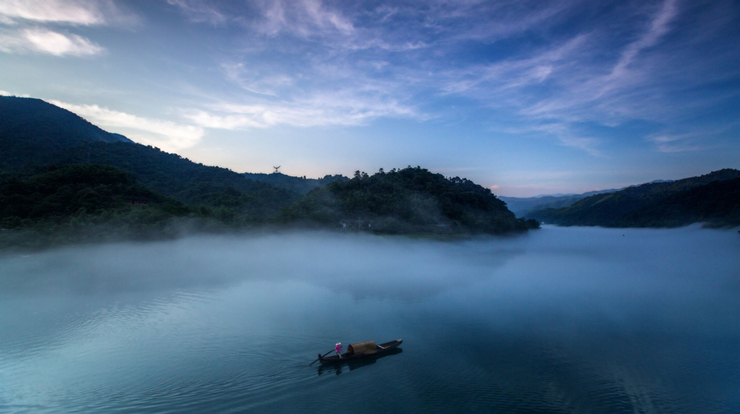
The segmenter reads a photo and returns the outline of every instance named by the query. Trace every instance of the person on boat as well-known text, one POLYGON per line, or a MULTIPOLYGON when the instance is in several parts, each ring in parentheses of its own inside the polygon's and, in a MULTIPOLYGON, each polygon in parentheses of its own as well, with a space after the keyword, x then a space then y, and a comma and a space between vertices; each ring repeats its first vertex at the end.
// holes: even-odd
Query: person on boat
POLYGON ((335 346, 335 351, 338 357, 338 358, 342 358, 342 346, 341 342, 337 342, 335 346))

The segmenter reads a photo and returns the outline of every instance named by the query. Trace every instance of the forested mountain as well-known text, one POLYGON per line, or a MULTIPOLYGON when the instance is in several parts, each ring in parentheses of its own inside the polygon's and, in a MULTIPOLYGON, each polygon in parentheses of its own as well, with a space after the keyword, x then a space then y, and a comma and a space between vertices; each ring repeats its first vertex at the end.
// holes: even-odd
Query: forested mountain
POLYGON ((288 206, 299 199, 300 194, 267 184, 245 179, 242 175, 224 168, 207 166, 193 162, 176 154, 167 153, 154 147, 124 143, 92 143, 85 147, 79 147, 67 153, 64 163, 77 163, 84 162, 114 166, 130 173, 136 178, 138 183, 152 190, 174 198, 189 205, 207 207, 226 210, 233 215, 245 215, 256 220, 263 220, 276 214, 280 208, 288 206))
POLYGON ((740 171, 732 169, 724 169, 704 175, 670 182, 655 182, 627 188, 613 193, 596 195, 581 200, 567 208, 553 209, 545 209, 531 212, 526 216, 548 223, 563 225, 577 225, 615 227, 674 227, 701 221, 705 221, 718 226, 730 226, 737 222, 737 211, 740 205, 737 186, 740 178, 740 171))
POLYGON ((35 168, 57 165, 87 163, 113 166, 130 173, 140 185, 189 205, 220 209, 223 216, 241 216, 249 220, 263 220, 277 213, 281 207, 287 206, 300 198, 300 194, 267 184, 247 180, 241 175, 227 169, 194 163, 178 155, 164 152, 157 148, 134 143, 121 135, 108 133, 67 110, 55 106, 38 99, 10 97, 0 97, 0 170, 11 171, 15 174, 26 175, 36 173, 35 168))
POLYGON ((93 165, 67 165, 22 178, 12 178, 0 181, 0 222, 4 228, 15 227, 23 220, 52 220, 62 219, 75 214, 95 214, 105 211, 114 211, 133 204, 147 205, 151 204, 168 205, 173 209, 183 209, 183 204, 153 192, 142 186, 135 183, 133 176, 119 169, 107 166, 93 165))
POLYGON ((132 142, 122 135, 109 133, 92 124, 75 114, 48 103, 40 99, 0 96, 0 170, 47 164, 55 162, 60 154, 89 142, 132 142))
POLYGON ((448 178, 419 167, 398 170, 394 169, 387 173, 382 170, 372 176, 358 171, 352 179, 347 181, 337 181, 311 191, 299 202, 283 211, 279 219, 285 222, 309 222, 331 227, 352 228, 380 233, 433 233, 437 234, 454 233, 484 233, 497 234, 539 227, 537 221, 518 220, 490 190, 463 178, 448 178))
POLYGON ((304 177, 297 177, 286 175, 278 172, 273 174, 255 173, 243 173, 244 177, 250 180, 267 183, 277 187, 282 188, 304 195, 315 188, 326 185, 334 181, 341 180, 347 181, 350 178, 340 175, 327 175, 319 179, 312 179, 304 177))
POLYGON ((524 198, 499 196, 502 201, 506 202, 507 206, 513 213, 519 217, 523 217, 531 212, 548 208, 560 208, 567 207, 582 199, 593 195, 611 193, 619 190, 613 189, 608 190, 594 191, 581 194, 555 195, 550 195, 524 198))
POLYGON ((0 175, 0 247, 38 248, 56 244, 87 242, 155 239, 171 238, 192 232, 218 232, 231 231, 255 223, 248 217, 220 208, 213 209, 190 206, 152 191, 138 184, 132 174, 111 166, 88 164, 71 164, 59 166, 40 167, 35 174, 24 176, 5 174, 0 175))
POLYGON ((624 215, 618 220, 617 225, 621 227, 676 227, 698 222, 702 222, 715 226, 740 226, 740 178, 716 181, 676 193, 650 203, 638 209, 624 215))

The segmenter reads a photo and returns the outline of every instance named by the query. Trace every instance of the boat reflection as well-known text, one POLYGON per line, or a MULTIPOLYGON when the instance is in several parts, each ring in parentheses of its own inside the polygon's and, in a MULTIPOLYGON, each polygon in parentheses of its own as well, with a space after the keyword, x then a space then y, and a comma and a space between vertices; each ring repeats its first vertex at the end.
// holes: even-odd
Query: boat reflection
POLYGON ((375 364, 377 360, 404 352, 402 348, 396 348, 375 356, 370 356, 360 359, 350 360, 346 362, 341 362, 330 364, 324 364, 319 366, 317 370, 319 376, 329 372, 338 375, 347 370, 351 371, 368 365, 375 364))

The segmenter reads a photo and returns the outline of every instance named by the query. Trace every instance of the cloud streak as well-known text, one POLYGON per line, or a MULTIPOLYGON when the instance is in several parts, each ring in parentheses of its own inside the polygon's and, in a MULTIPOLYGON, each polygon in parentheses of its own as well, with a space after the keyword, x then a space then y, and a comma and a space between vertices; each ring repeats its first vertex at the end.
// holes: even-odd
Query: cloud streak
POLYGON ((102 54, 106 49, 86 37, 59 30, 60 25, 75 27, 82 26, 102 26, 119 25, 130 26, 136 24, 139 20, 133 15, 121 12, 112 0, 1 0, 0 5, 0 26, 6 26, 5 30, 0 27, 0 51, 7 53, 26 53, 31 52, 49 54, 55 56, 89 56, 102 54))
POLYGON ((665 0, 660 10, 652 21, 648 31, 636 41, 628 45, 622 53, 619 60, 612 70, 608 78, 622 78, 626 75, 627 68, 635 59, 639 53, 645 49, 655 45, 669 30, 669 24, 678 12, 676 0, 665 0))
POLYGON ((196 126, 178 124, 174 122, 137 116, 94 105, 77 105, 50 99, 50 103, 75 113, 97 125, 125 135, 141 143, 158 146, 166 150, 173 151, 190 147, 198 143, 204 135, 204 130, 196 126))
POLYGON ((235 130, 254 128, 266 128, 283 125, 298 127, 308 127, 338 125, 362 125, 381 117, 418 118, 422 116, 414 108, 405 106, 391 99, 350 96, 339 94, 317 95, 304 99, 287 102, 252 104, 224 103, 211 105, 205 109, 183 109, 183 116, 199 126, 218 129, 235 130))
POLYGON ((112 6, 111 1, 65 0, 3 0, 0 4, 0 15, 4 16, 7 21, 25 20, 35 22, 45 22, 78 25, 96 25, 103 24, 106 20, 102 12, 103 8, 112 6))
MULTIPOLYGON (((675 35, 672 43, 665 43, 683 12, 676 0, 666 0, 657 7, 649 5, 614 18, 610 30, 624 35, 610 37, 609 31, 599 26, 585 27, 563 40, 553 42, 533 52, 460 69, 455 68, 443 72, 442 90, 446 93, 476 99, 495 110, 511 112, 530 129, 548 131, 564 145, 580 148, 594 155, 600 155, 598 140, 580 134, 577 125, 592 123, 613 127, 633 120, 670 124, 678 123, 692 110, 685 100, 695 103, 706 101, 706 97, 675 98, 690 92, 710 79, 706 71, 711 66, 715 77, 730 78, 737 76, 737 70, 732 71, 729 57, 720 53, 707 53, 705 57, 697 45, 676 47, 675 35), (613 40, 631 37, 631 41, 621 43, 613 40)), ((686 150, 701 148, 687 145, 686 150)), ((692 30, 701 31, 704 27, 693 27, 692 30)))
MULTIPOLYGON (((450 102, 484 110, 493 118, 504 119, 522 131, 548 136, 556 143, 599 157, 606 156, 610 139, 599 137, 589 125, 613 128, 638 120, 661 126, 684 123, 683 128, 694 128, 683 120, 698 105, 713 108, 730 98, 696 92, 712 81, 738 79, 737 58, 716 46, 735 24, 738 10, 732 2, 723 0, 691 4, 677 0, 652 0, 640 3, 567 1, 554 3, 527 0, 461 1, 334 2, 317 0, 261 0, 244 4, 217 0, 167 0, 192 23, 210 24, 225 32, 237 47, 220 55, 217 63, 225 81, 237 89, 210 95, 210 104, 183 106, 182 115, 203 128, 229 129, 268 128, 275 126, 368 125, 378 118, 395 117, 425 120, 450 119, 465 111, 452 108, 450 102)), ((737 35, 729 35, 731 44, 737 44, 737 35)))
POLYGON ((647 138, 650 142, 654 143, 658 151, 666 153, 674 153, 695 151, 703 148, 702 147, 691 142, 693 137, 695 139, 696 137, 689 134, 678 135, 662 134, 656 135, 647 138))
POLYGON ((325 38, 337 33, 350 36, 354 31, 353 23, 341 11, 327 6, 321 0, 267 0, 250 2, 246 5, 236 5, 232 2, 224 1, 188 0, 166 0, 169 4, 176 7, 193 22, 200 23, 208 23, 216 25, 233 24, 240 25, 263 35, 274 37, 281 35, 287 35, 305 39, 310 38, 325 38))
POLYGON ((225 24, 228 20, 226 16, 210 3, 194 0, 167 0, 168 4, 178 7, 191 21, 199 23, 204 22, 214 25, 218 25, 225 24))
POLYGON ((233 104, 242 108, 236 113, 206 107, 187 114, 198 125, 228 128, 266 127, 282 124, 309 126, 329 124, 358 125, 379 117, 398 116, 429 119, 446 116, 443 106, 413 104, 416 95, 459 96, 478 101, 492 110, 509 114, 542 133, 554 136, 561 144, 601 156, 598 139, 580 134, 572 123, 593 122, 612 125, 635 119, 667 120, 656 113, 645 112, 644 107, 655 108, 655 64, 645 52, 660 45, 681 12, 676 0, 668 0, 625 13, 611 23, 634 40, 610 46, 610 32, 602 26, 586 25, 565 36, 555 36, 540 47, 523 49, 517 53, 494 53, 488 62, 471 64, 461 49, 472 43, 484 45, 512 37, 545 33, 588 7, 578 0, 551 5, 526 1, 476 2, 399 2, 392 4, 330 4, 316 0, 267 0, 254 3, 247 11, 230 9, 228 4, 188 0, 168 0, 196 21, 209 21, 202 16, 217 16, 220 24, 230 15, 231 22, 252 32, 246 52, 221 66, 227 79, 252 96, 233 104), (268 67, 253 64, 268 56, 271 60, 268 67), (333 104, 324 99, 333 96, 333 104), (263 98, 277 98, 266 103, 263 98))
POLYGON ((664 131, 649 136, 645 139, 654 145, 657 151, 664 153, 679 153, 705 150, 718 144, 707 144, 708 139, 716 139, 724 135, 731 134, 731 131, 740 126, 740 122, 734 121, 721 126, 701 127, 689 132, 679 133, 672 131, 664 131))
POLYGON ((7 53, 32 52, 50 54, 56 56, 89 56, 102 54, 105 49, 86 38, 72 34, 66 34, 44 29, 23 29, 25 30, 15 31, 8 33, 0 34, 0 50, 7 53))

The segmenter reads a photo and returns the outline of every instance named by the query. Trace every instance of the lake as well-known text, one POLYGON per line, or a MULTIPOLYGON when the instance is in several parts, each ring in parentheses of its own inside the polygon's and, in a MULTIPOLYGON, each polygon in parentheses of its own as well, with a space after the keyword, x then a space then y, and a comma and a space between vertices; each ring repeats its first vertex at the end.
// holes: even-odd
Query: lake
POLYGON ((740 413, 740 235, 735 231, 707 230, 696 226, 670 230, 543 227, 526 235, 450 242, 323 232, 194 237, 165 242, 64 248, 33 254, 0 256, 0 412, 159 413, 409 412, 596 413, 740 413), (345 345, 370 340, 382 342, 403 338, 401 351, 369 361, 330 367, 308 364, 340 341, 345 345))

